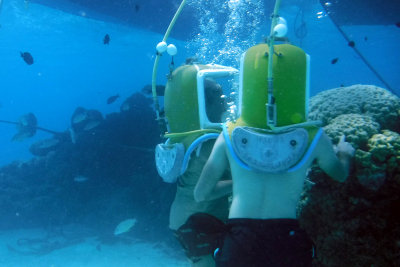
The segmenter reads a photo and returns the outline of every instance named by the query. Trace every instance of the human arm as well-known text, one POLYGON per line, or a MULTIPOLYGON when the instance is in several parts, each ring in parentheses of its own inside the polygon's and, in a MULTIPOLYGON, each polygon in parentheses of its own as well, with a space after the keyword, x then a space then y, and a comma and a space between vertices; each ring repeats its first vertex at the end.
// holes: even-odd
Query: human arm
POLYGON ((337 146, 336 147, 336 153, 329 137, 324 133, 321 137, 318 148, 317 155, 317 160, 320 167, 325 172, 331 177, 336 180, 342 182, 346 180, 350 170, 351 161, 355 151, 351 144, 345 141, 345 136, 341 137, 337 146))
POLYGON ((232 180, 226 180, 220 181, 221 177, 223 176, 224 172, 229 166, 228 160, 225 152, 224 139, 221 134, 217 139, 210 155, 205 165, 198 181, 194 190, 194 197, 197 202, 216 199, 226 195, 232 192, 232 180))

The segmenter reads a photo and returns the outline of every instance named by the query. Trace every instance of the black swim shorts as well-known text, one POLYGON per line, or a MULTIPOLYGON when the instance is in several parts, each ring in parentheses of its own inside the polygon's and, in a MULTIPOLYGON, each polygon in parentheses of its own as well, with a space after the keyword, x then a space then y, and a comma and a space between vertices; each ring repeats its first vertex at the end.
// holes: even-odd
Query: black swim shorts
POLYGON ((185 224, 180 227, 175 233, 176 237, 181 244, 187 257, 193 261, 193 263, 197 261, 199 257, 211 254, 212 255, 215 250, 220 244, 224 235, 226 232, 226 225, 222 221, 215 217, 209 214, 203 213, 195 213, 189 217, 185 224))
POLYGON ((228 222, 228 230, 225 236, 223 243, 215 252, 216 267, 259 267, 263 266, 274 267, 295 267, 312 266, 312 260, 314 256, 314 247, 312 242, 305 232, 300 228, 297 220, 291 219, 270 219, 266 220, 260 219, 230 219, 228 222))

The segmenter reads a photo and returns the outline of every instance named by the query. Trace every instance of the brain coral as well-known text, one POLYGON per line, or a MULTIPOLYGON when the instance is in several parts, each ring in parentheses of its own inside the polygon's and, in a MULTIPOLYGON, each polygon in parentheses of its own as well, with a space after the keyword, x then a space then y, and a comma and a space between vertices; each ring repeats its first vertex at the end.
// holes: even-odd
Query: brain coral
POLYGON ((346 141, 351 143, 355 148, 366 149, 368 140, 371 137, 375 134, 379 133, 380 127, 378 123, 374 121, 371 117, 367 115, 351 114, 342 114, 331 120, 330 124, 324 127, 325 132, 330 136, 334 143, 337 143, 342 135, 346 135, 346 141))
POLYGON ((336 117, 343 114, 361 114, 371 116, 375 121, 379 123, 382 129, 389 129, 394 131, 398 131, 400 127, 400 99, 385 89, 376 86, 368 85, 359 85, 361 84, 347 87, 342 87, 329 90, 320 93, 310 99, 310 108, 309 119, 314 120, 321 120, 325 125, 328 124, 336 117))
POLYGON ((400 183, 400 134, 385 129, 381 134, 375 134, 369 139, 368 143, 369 151, 358 150, 355 156, 356 158, 357 169, 355 174, 359 182, 370 189, 377 189, 381 186, 385 179, 389 179, 395 181, 396 183, 400 183))

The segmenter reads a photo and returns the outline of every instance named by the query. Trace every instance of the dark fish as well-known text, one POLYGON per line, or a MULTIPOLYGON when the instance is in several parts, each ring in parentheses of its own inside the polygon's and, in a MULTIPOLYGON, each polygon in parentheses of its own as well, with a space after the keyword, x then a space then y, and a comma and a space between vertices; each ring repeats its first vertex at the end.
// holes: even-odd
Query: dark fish
POLYGON ((188 57, 187 59, 186 57, 185 64, 187 65, 191 65, 199 61, 198 60, 196 57, 188 57))
POLYGON ((110 36, 107 34, 104 36, 103 43, 108 45, 110 41, 110 36))
POLYGON ((364 39, 364 41, 368 41, 368 36, 365 36, 364 39))
POLYGON ((140 5, 136 4, 135 6, 135 10, 137 13, 140 9, 140 5))
POLYGON ((400 28, 400 22, 397 22, 395 25, 400 28))
POLYGON ((29 52, 20 52, 21 56, 25 62, 29 65, 32 65, 34 62, 34 60, 32 56, 29 52))
POLYGON ((349 41, 348 46, 353 47, 355 47, 355 42, 353 41, 349 41))
POLYGON ((110 104, 116 101, 120 96, 118 94, 113 96, 112 96, 107 99, 107 104, 110 104))
POLYGON ((337 63, 339 58, 335 58, 331 60, 331 64, 336 64, 337 63))
MULTIPOLYGON (((143 94, 147 95, 151 95, 152 93, 152 85, 147 84, 149 85, 144 86, 141 91, 143 94)), ((164 96, 165 88, 165 86, 163 85, 156 85, 157 96, 164 96)))

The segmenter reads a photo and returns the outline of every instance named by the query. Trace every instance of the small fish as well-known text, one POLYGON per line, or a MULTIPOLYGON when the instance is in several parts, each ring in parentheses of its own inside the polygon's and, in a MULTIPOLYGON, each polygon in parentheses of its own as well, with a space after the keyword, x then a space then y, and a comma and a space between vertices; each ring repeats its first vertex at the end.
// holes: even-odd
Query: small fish
POLYGON ((365 36, 364 39, 364 41, 368 41, 368 36, 365 36))
POLYGON ((185 64, 187 65, 191 65, 199 61, 198 60, 196 57, 188 57, 187 59, 186 57, 185 64))
POLYGON ((88 122, 88 124, 87 122, 83 128, 84 131, 89 131, 95 128, 99 125, 100 125, 100 121, 96 120, 92 120, 88 122))
POLYGON ((353 41, 349 41, 348 46, 353 47, 355 47, 355 42, 353 41))
POLYGON ((136 4, 135 5, 135 10, 137 13, 140 9, 140 5, 136 4))
POLYGON ((88 115, 86 111, 81 111, 83 112, 75 112, 77 113, 73 115, 72 122, 73 124, 77 124, 87 119, 88 117, 88 115))
POLYGON ((103 42, 104 44, 108 45, 110 41, 110 37, 107 33, 104 37, 103 42))
POLYGON ((118 235, 125 233, 131 230, 132 227, 136 224, 137 220, 135 219, 126 219, 118 224, 114 231, 114 234, 115 236, 118 235))
MULTIPOLYGON (((149 85, 144 86, 141 91, 143 94, 147 95, 151 95, 152 93, 152 85, 148 84, 149 85)), ((156 85, 157 96, 164 96, 165 90, 165 86, 163 85, 156 85)))
POLYGON ((76 176, 75 176, 73 180, 76 182, 80 183, 85 182, 89 179, 88 177, 80 175, 76 176))
POLYGON ((19 132, 13 136, 11 140, 14 141, 22 141, 33 136, 33 135, 28 132, 19 132))
POLYGON ((32 56, 29 52, 20 52, 21 56, 25 62, 29 65, 32 65, 34 62, 34 60, 32 56))
POLYGON ((52 139, 45 139, 41 141, 38 141, 37 143, 39 147, 43 149, 45 148, 49 148, 54 147, 61 142, 57 139, 50 138, 52 139))
POLYGON ((400 28, 400 22, 398 22, 394 25, 396 25, 396 27, 400 28))
POLYGON ((114 102, 120 97, 118 93, 117 95, 111 96, 107 99, 107 104, 110 104, 114 102))
POLYGON ((339 58, 335 58, 331 60, 331 64, 336 64, 338 62, 339 58))

